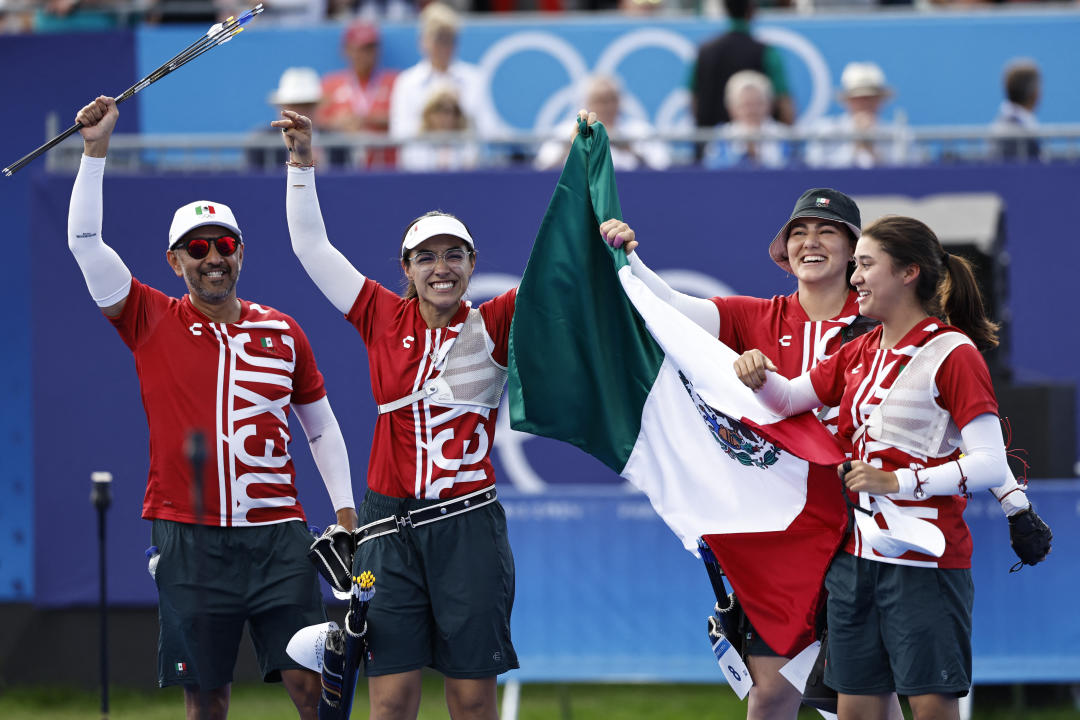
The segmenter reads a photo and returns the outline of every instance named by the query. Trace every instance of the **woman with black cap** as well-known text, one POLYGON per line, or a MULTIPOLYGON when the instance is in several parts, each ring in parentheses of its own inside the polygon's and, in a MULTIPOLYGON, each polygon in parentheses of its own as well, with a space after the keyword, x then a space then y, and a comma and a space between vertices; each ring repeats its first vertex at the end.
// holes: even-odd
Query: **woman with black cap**
POLYGON ((516 302, 513 289, 474 308, 463 299, 476 263, 475 241, 462 221, 444 212, 430 212, 409 223, 400 242, 400 264, 409 286, 403 297, 361 274, 328 240, 318 203, 312 164, 311 121, 307 117, 286 111, 273 125, 282 129, 292 158, 288 169, 287 214, 293 249, 318 288, 360 333, 367 347, 372 390, 379 411, 367 474, 368 488, 359 512, 354 572, 373 571, 377 590, 369 611, 369 648, 365 659, 372 718, 417 718, 421 691, 421 669, 427 665, 443 673, 450 718, 497 718, 496 676, 519 666, 509 632, 515 578, 503 507, 497 502, 490 454, 499 402, 506 382, 509 329, 516 302))
POLYGON ((973 590, 970 567, 972 540, 962 515, 967 499, 974 490, 994 488, 1009 473, 992 383, 980 351, 997 345, 997 326, 986 317, 970 263, 945 251, 930 228, 913 218, 887 216, 870 225, 857 242, 852 283, 857 292, 860 312, 882 324, 791 381, 776 373, 776 366, 758 349, 745 353, 735 363, 736 372, 765 406, 784 416, 826 405, 840 407, 838 431, 853 456, 838 469, 856 508, 856 526, 829 569, 826 579, 830 646, 824 681, 839 692, 839 718, 886 718, 892 693, 907 695, 915 718, 959 717, 958 698, 968 693, 971 680, 971 633, 973 590))
MULTIPOLYGON (((798 280, 797 292, 767 299, 742 296, 699 298, 677 292, 643 263, 634 231, 624 222, 612 219, 600 224, 601 234, 610 245, 625 248, 633 272, 657 294, 738 353, 756 349, 772 358, 778 373, 786 377, 799 376, 839 350, 841 346, 876 326, 877 322, 860 314, 857 295, 848 282, 853 270, 852 256, 860 231, 861 216, 856 203, 847 195, 831 188, 813 188, 800 195, 789 219, 770 241, 769 253, 774 262, 798 280)), ((744 647, 754 684, 749 695, 747 720, 796 718, 803 695, 778 672, 790 659, 774 652, 751 627, 744 647)), ((992 490, 1009 516, 1031 507, 1012 475, 1005 484, 992 490)), ((825 406, 817 414, 833 434, 837 432, 839 409, 825 406)), ((895 717, 901 717, 899 705, 894 699, 891 706, 895 717)))

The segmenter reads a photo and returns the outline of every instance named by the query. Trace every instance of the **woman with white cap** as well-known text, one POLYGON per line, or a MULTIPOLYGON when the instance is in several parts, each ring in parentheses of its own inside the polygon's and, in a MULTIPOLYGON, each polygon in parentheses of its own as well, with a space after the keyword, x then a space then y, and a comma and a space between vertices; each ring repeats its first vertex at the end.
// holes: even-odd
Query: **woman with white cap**
POLYGON ((361 507, 353 572, 373 571, 378 589, 369 609, 369 649, 366 660, 372 718, 417 718, 423 666, 443 673, 450 718, 496 718, 496 676, 519 666, 510 636, 510 616, 514 595, 514 570, 503 509, 497 501, 490 452, 499 402, 506 381, 509 331, 517 292, 513 289, 474 308, 462 299, 477 261, 473 236, 458 218, 435 210, 409 223, 400 244, 400 262, 409 287, 402 297, 360 273, 328 240, 318 203, 312 164, 311 121, 305 116, 286 111, 273 125, 282 129, 291 158, 288 172, 287 213, 293 248, 312 280, 361 335, 367 347, 372 390, 379 412, 368 470, 368 489, 361 507))
MULTIPOLYGON (((784 377, 798 377, 877 324, 859 312, 858 295, 848 283, 854 268, 851 259, 860 231, 861 216, 857 205, 848 195, 829 188, 813 188, 800 195, 790 217, 770 242, 769 253, 774 262, 797 279, 797 292, 768 299, 740 296, 697 298, 676 291, 641 261, 635 233, 624 221, 610 219, 600 225, 601 234, 610 245, 625 248, 633 272, 657 294, 739 353, 755 348, 771 357, 784 377)), ((795 718, 803 695, 778 672, 790 660, 776 652, 750 627, 744 651, 754 684, 749 695, 747 720, 795 718)), ((1031 505, 1011 474, 1005 484, 992 491, 1009 517, 1029 510, 1031 505)), ((840 409, 825 406, 818 414, 827 428, 836 434, 840 409)), ((899 704, 891 700, 892 717, 901 718, 899 704)))
POLYGON ((961 513, 974 490, 995 488, 1009 472, 991 379, 980 351, 996 346, 997 326, 987 318, 970 263, 945 251, 931 229, 916 219, 888 215, 869 226, 857 242, 852 283, 857 291, 860 312, 882 323, 793 381, 776 373, 776 366, 758 350, 747 352, 735 362, 736 372, 767 407, 785 416, 822 406, 839 406, 839 436, 850 446, 853 459, 837 468, 856 507, 856 527, 827 573, 829 650, 824 682, 839 692, 839 718, 886 718, 891 693, 907 695, 915 718, 959 718, 958 698, 967 694, 971 680, 971 634, 973 591, 970 567, 972 539, 961 513))

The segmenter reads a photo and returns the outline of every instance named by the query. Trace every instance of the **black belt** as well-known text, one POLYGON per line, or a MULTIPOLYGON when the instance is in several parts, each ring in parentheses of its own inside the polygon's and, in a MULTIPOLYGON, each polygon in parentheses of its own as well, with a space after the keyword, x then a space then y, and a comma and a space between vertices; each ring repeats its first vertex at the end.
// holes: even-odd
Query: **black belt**
POLYGON ((359 528, 354 533, 357 547, 366 541, 382 535, 398 532, 405 527, 416 527, 438 521, 474 510, 495 501, 497 496, 495 487, 491 486, 466 495, 427 507, 411 510, 404 516, 393 515, 373 522, 359 528))

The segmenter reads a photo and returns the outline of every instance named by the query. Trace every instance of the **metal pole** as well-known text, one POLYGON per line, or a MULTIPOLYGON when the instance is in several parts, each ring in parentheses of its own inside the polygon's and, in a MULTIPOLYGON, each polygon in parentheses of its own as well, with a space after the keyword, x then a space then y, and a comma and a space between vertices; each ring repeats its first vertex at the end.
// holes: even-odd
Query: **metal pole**
POLYGON ((108 472, 100 471, 91 473, 92 488, 91 501, 97 512, 98 524, 99 566, 99 639, 101 702, 101 720, 107 720, 109 713, 108 682, 108 645, 106 547, 106 512, 111 502, 111 489, 112 475, 108 472))

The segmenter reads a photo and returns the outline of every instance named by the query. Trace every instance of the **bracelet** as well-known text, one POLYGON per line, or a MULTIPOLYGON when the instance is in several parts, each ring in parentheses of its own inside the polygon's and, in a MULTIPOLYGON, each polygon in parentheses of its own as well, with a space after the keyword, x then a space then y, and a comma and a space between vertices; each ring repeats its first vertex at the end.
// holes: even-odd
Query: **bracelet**
POLYGON ((289 160, 291 161, 286 161, 285 165, 289 167, 304 169, 305 168, 314 168, 315 164, 314 160, 309 164, 304 164, 293 161, 289 160))

